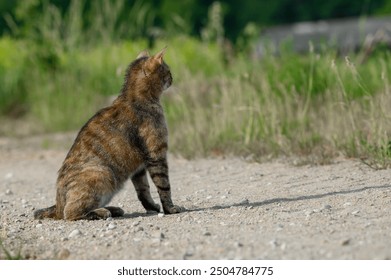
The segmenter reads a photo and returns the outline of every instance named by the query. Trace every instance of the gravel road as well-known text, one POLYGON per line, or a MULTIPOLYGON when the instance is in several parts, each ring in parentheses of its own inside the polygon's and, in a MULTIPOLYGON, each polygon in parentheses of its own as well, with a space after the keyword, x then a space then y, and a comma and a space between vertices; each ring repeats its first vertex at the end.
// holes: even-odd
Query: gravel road
MULTIPOLYGON (((170 157, 169 161, 174 203, 185 207, 188 211, 175 215, 147 214, 137 199, 131 182, 112 200, 111 205, 124 207, 125 217, 99 221, 79 221, 73 222, 50 220, 37 221, 32 218, 33 210, 54 204, 56 173, 76 134, 59 134, 32 137, 25 139, 0 138, 0 237, 5 248, 13 255, 20 253, 23 258, 32 259, 391 259, 391 170, 374 170, 356 160, 336 159, 334 164, 323 166, 293 166, 281 160, 261 164, 248 162, 237 158, 185 160, 177 157, 170 157)), ((152 187, 154 200, 158 201, 156 190, 152 187)), ((0 259, 6 258, 5 253, 0 249, 0 259)))

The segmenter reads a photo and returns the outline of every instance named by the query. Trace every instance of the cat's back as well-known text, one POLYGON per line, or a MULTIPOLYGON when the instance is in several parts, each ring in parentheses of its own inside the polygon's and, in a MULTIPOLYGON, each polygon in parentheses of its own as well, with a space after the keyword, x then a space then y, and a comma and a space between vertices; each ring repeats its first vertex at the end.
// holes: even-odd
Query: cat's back
POLYGON ((119 177, 125 179, 133 169, 136 169, 142 160, 142 156, 135 142, 135 137, 138 124, 134 114, 131 109, 118 102, 99 111, 81 128, 67 156, 59 173, 67 173, 70 169, 81 170, 90 166, 108 167, 119 177))

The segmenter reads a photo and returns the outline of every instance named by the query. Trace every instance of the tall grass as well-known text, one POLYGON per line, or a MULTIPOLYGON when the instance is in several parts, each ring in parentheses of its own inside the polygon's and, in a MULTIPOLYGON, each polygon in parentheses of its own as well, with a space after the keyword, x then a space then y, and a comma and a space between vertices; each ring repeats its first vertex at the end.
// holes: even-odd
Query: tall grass
POLYGON ((353 62, 357 58, 337 58, 329 54, 317 55, 311 54, 307 57, 292 55, 280 58, 268 57, 262 63, 256 62, 234 69, 234 73, 225 73, 209 79, 201 74, 197 76, 187 73, 186 82, 181 83, 170 96, 167 107, 172 128, 171 143, 180 153, 189 156, 227 153, 253 155, 257 157, 296 156, 312 162, 325 163, 340 155, 360 158, 372 166, 377 168, 390 166, 391 154, 390 140, 391 130, 391 95, 389 91, 389 55, 374 57, 364 65, 355 66, 353 62), (175 112, 170 116, 170 109, 175 112))
MULTIPOLYGON (((190 37, 172 36, 157 41, 152 53, 168 45, 166 60, 171 67, 175 83, 163 98, 170 131, 171 152, 189 157, 230 154, 254 157, 258 159, 283 156, 294 157, 317 163, 326 163, 339 156, 360 158, 375 168, 391 167, 390 137, 391 133, 391 95, 390 91, 391 57, 388 51, 376 53, 363 63, 359 63, 361 56, 339 57, 332 51, 315 54, 313 50, 307 55, 297 55, 285 50, 279 57, 268 56, 258 61, 252 61, 244 54, 225 60, 218 44, 202 42, 190 37)), ((118 93, 122 84, 124 72, 129 62, 134 59, 139 51, 147 48, 148 42, 144 40, 121 41, 100 33, 95 35, 104 43, 84 42, 84 32, 77 23, 81 13, 73 12, 62 17, 51 6, 38 30, 45 40, 37 41, 35 37, 17 40, 6 38, 0 39, 0 106, 0 113, 4 116, 25 114, 40 123, 43 131, 77 130, 96 110, 104 105, 108 97, 118 93)), ((103 22, 114 20, 119 8, 115 4, 112 12, 109 7, 100 11, 103 22)), ((80 9, 76 0, 71 9, 80 9)), ((93 38, 95 33, 91 28, 88 38, 93 38)))

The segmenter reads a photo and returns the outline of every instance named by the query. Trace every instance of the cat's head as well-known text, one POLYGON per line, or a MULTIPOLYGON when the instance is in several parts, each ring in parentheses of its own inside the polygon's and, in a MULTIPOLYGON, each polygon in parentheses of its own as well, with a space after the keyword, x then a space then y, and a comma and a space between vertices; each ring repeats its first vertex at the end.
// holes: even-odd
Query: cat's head
POLYGON ((147 51, 142 51, 137 57, 135 63, 137 66, 138 73, 137 74, 137 78, 142 80, 146 82, 153 83, 157 87, 164 91, 170 87, 172 83, 172 76, 168 65, 164 61, 163 59, 166 48, 161 50, 161 51, 154 55, 150 56, 147 51))

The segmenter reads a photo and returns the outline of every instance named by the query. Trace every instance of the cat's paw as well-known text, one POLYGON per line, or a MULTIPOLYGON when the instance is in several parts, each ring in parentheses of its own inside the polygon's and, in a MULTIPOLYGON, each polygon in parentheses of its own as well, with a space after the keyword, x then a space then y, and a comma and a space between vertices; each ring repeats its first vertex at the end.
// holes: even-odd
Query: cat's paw
POLYGON ((89 220, 97 220, 104 219, 104 220, 112 216, 110 211, 108 209, 104 208, 98 208, 93 210, 88 213, 87 214, 85 218, 89 220))
POLYGON ((124 210, 122 208, 110 206, 106 206, 108 207, 103 207, 106 209, 110 211, 111 215, 111 217, 120 217, 124 215, 124 210))
POLYGON ((173 206, 168 208, 164 208, 164 213, 167 214, 174 214, 179 213, 185 211, 185 208, 184 207, 180 207, 180 206, 175 205, 173 206))
POLYGON ((155 203, 153 204, 149 204, 143 207, 146 209, 147 213, 150 212, 160 212, 160 205, 155 203))

